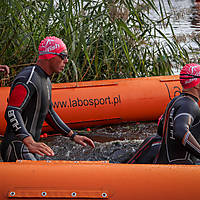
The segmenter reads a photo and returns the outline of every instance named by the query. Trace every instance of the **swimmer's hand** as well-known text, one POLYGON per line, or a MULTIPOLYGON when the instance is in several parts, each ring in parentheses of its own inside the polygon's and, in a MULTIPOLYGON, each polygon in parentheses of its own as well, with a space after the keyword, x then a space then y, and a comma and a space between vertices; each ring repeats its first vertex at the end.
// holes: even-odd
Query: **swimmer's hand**
POLYGON ((8 74, 9 76, 9 73, 10 71, 8 66, 6 65, 0 65, 0 72, 5 72, 7 76, 8 74))
POLYGON ((88 137, 79 135, 75 135, 73 139, 73 141, 74 141, 79 144, 83 146, 87 146, 88 145, 92 147, 93 149, 95 147, 94 142, 90 139, 88 137))
POLYGON ((71 130, 68 135, 68 137, 71 137, 69 138, 78 144, 83 145, 81 146, 86 146, 88 145, 92 147, 93 148, 95 147, 94 142, 90 139, 88 137, 79 135, 71 130))
POLYGON ((90 139, 88 137, 79 135, 75 132, 73 132, 72 130, 68 133, 68 137, 70 137, 70 139, 78 144, 83 145, 81 146, 86 146, 88 145, 92 147, 93 148, 95 147, 94 142, 90 139))
POLYGON ((33 136, 29 136, 25 138, 24 138, 23 142, 28 148, 31 153, 35 153, 40 155, 43 156, 45 155, 50 156, 54 156, 54 153, 52 149, 44 143, 40 142, 35 142, 33 138, 31 137, 33 136))

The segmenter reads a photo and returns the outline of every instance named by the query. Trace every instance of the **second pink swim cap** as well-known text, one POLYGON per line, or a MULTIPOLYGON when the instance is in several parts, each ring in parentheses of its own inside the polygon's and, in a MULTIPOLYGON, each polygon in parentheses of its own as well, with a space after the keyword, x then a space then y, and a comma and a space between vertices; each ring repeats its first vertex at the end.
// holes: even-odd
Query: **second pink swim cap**
POLYGON ((200 78, 194 77, 195 76, 200 76, 200 65, 198 64, 192 63, 190 64, 186 64, 182 69, 180 73, 180 80, 181 78, 180 82, 183 88, 185 89, 193 87, 199 84, 200 82, 200 78))

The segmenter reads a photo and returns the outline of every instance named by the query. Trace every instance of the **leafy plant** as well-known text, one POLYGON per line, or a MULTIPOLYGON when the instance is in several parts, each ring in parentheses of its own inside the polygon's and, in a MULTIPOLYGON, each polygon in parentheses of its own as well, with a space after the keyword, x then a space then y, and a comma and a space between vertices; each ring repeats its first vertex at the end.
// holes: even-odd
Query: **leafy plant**
POLYGON ((40 42, 46 36, 53 35, 63 39, 68 48, 69 56, 69 61, 63 73, 52 75, 52 82, 82 81, 89 80, 109 79, 148 76, 165 75, 172 73, 171 68, 184 64, 190 61, 187 51, 175 40, 170 40, 160 31, 159 27, 163 27, 170 26, 170 17, 166 12, 164 5, 163 0, 159 0, 159 6, 155 5, 154 1, 149 0, 58 0, 1 0, 0 5, 1 14, 0 19, 0 63, 9 65, 11 68, 11 79, 7 82, 8 86, 18 71, 27 64, 36 62, 38 55, 37 49, 40 42), (151 19, 149 13, 151 9, 159 16, 155 19, 151 19))

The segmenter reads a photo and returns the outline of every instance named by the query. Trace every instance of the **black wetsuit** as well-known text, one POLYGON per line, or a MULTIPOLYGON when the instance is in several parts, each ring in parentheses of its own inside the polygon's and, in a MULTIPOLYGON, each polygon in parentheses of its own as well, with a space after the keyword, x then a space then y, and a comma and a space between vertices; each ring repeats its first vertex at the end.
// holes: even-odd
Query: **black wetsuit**
POLYGON ((39 141, 42 127, 44 120, 55 129, 65 135, 69 133, 71 129, 60 119, 53 109, 51 99, 51 82, 49 77, 39 66, 35 65, 24 68, 16 77, 11 87, 9 99, 7 108, 5 114, 5 118, 7 122, 7 126, 2 145, 1 151, 2 157, 4 161, 15 161, 21 159, 32 160, 36 160, 36 155, 30 153, 28 149, 22 141, 26 137, 31 135, 36 142, 39 141))
POLYGON ((200 112, 198 104, 198 99, 190 94, 183 93, 175 98, 169 103, 164 115, 161 120, 158 130, 159 133, 162 133, 162 140, 160 150, 155 159, 155 163, 162 164, 195 164, 197 158, 200 159, 200 150, 197 144, 194 143, 199 141, 200 137, 200 112), (193 135, 195 137, 191 139, 193 135), (194 138, 196 141, 194 142, 194 138))

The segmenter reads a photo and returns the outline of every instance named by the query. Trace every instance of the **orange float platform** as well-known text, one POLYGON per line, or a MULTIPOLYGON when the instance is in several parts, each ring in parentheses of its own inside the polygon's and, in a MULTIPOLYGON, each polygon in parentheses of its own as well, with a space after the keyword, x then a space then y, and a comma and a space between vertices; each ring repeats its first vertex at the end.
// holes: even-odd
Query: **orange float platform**
POLYGON ((94 162, 90 161, 86 162, 54 161, 50 162, 46 161, 23 161, 20 163, 0 163, 0 175, 1 179, 0 184, 0 200, 13 199, 17 200, 28 199, 49 199, 53 200, 64 199, 78 200, 83 199, 90 199, 131 200, 180 200, 199 199, 199 191, 200 167, 196 165, 189 166, 179 165, 147 165, 113 164, 101 162, 94 162))
MULTIPOLYGON (((163 112, 168 102, 175 96, 181 93, 181 86, 177 76, 158 76, 156 77, 136 78, 107 80, 95 81, 52 84, 52 101, 55 110, 64 122, 72 129, 90 127, 100 125, 113 124, 132 121, 149 121, 156 120, 163 112)), ((0 109, 0 116, 2 120, 0 124, 0 134, 4 133, 6 125, 6 121, 4 119, 4 114, 7 103, 7 98, 9 94, 9 87, 2 87, 0 90, 0 100, 1 104, 0 109)), ((47 132, 52 130, 45 122, 43 125, 43 132, 47 132)))

